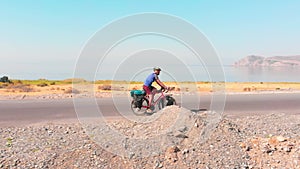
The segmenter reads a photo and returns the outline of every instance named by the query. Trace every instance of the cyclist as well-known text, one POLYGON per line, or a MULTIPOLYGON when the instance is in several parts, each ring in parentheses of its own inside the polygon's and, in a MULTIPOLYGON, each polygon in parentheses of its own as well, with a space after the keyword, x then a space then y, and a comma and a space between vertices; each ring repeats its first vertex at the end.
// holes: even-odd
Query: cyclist
POLYGON ((163 89, 168 89, 168 87, 161 82, 158 77, 158 76, 160 73, 161 69, 158 67, 154 67, 153 70, 154 72, 149 75, 146 79, 144 83, 143 88, 148 96, 149 96, 149 103, 148 107, 146 111, 147 113, 151 113, 153 111, 150 108, 155 94, 157 93, 157 89, 156 88, 152 86, 152 84, 154 81, 163 89))

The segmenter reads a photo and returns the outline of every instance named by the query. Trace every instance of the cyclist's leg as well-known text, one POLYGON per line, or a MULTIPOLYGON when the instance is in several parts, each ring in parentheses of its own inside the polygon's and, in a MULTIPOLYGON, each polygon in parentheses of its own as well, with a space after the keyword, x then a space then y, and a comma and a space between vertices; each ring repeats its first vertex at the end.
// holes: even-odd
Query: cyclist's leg
POLYGON ((156 93, 157 93, 157 89, 155 87, 151 86, 149 87, 151 91, 151 94, 149 96, 149 105, 151 108, 152 102, 153 100, 156 93))
POLYGON ((150 108, 151 107, 154 96, 152 93, 150 94, 149 95, 149 103, 148 108, 150 108))
POLYGON ((153 96, 152 98, 153 95, 152 94, 151 88, 147 86, 143 85, 143 89, 145 90, 146 94, 149 98, 148 101, 149 101, 148 108, 152 107, 151 106, 150 104, 151 104, 153 96))
POLYGON ((154 94, 158 93, 158 91, 155 87, 151 86, 151 90, 153 95, 156 95, 154 94))

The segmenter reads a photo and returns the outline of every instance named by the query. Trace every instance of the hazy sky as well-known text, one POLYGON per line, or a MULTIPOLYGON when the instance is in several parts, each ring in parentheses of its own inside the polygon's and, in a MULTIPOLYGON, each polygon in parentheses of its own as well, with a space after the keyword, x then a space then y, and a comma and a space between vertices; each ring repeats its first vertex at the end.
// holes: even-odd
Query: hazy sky
POLYGON ((160 12, 174 15, 184 19, 194 25, 207 36, 216 49, 220 57, 223 64, 229 65, 240 58, 253 54, 266 56, 283 55, 300 55, 300 49, 299 45, 300 35, 300 1, 296 0, 247 0, 249 1, 231 0, 221 1, 217 0, 173 1, 175 0, 151 1, 143 1, 131 0, 125 1, 59 0, 0 0, 0 64, 0 75, 8 75, 14 78, 41 78, 58 79, 71 78, 74 66, 82 48, 87 41, 93 34, 112 21, 122 17, 138 13, 147 12, 160 12))

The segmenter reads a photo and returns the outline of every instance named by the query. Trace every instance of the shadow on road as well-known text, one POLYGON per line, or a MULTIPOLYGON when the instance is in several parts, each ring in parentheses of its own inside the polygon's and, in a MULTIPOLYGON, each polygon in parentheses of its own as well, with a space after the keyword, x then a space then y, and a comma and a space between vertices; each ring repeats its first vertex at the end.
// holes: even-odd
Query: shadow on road
POLYGON ((207 109, 191 109, 190 111, 195 113, 204 112, 202 111, 207 111, 207 109))

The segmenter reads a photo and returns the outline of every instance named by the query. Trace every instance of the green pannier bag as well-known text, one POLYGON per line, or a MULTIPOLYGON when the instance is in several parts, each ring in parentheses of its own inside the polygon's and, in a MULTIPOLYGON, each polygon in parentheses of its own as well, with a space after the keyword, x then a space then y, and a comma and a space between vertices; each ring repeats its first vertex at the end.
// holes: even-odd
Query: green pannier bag
POLYGON ((131 90, 130 93, 131 97, 134 97, 134 95, 138 96, 146 94, 145 93, 145 91, 143 90, 131 90))

